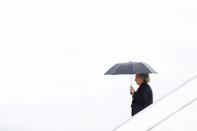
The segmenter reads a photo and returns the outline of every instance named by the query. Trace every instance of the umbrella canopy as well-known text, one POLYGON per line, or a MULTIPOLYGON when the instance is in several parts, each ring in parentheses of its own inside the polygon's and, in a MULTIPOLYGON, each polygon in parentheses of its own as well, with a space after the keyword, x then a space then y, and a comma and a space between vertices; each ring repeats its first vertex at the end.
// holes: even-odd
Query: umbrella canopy
POLYGON ((133 62, 129 61, 131 62, 120 63, 116 64, 109 69, 104 75, 111 75, 126 74, 140 74, 153 73, 157 73, 156 71, 147 64, 143 62, 133 62))

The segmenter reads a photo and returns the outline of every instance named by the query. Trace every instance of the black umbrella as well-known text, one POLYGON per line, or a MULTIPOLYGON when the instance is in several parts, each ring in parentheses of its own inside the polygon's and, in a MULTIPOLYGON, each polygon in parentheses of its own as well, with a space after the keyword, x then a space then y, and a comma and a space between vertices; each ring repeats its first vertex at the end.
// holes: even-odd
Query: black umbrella
MULTIPOLYGON (((109 69, 104 75, 113 75, 128 74, 142 74, 153 73, 157 73, 156 71, 147 64, 143 62, 133 62, 129 61, 131 62, 120 63, 116 64, 109 69)), ((131 77, 131 85, 132 83, 132 75, 131 77)))

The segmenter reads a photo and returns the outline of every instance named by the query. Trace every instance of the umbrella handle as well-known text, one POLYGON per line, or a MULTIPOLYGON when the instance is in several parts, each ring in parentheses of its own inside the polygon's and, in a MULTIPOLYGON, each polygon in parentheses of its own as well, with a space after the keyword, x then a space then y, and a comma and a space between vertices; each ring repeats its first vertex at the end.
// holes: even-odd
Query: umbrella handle
MULTIPOLYGON (((131 87, 132 85, 132 74, 131 76, 131 87)), ((131 91, 130 94, 132 95, 131 91)))

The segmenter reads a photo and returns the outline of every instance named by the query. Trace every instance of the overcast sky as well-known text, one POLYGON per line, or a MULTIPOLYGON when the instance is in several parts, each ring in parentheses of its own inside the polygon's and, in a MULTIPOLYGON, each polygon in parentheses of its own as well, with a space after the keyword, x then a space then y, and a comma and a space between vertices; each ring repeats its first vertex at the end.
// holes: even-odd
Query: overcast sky
MULTIPOLYGON (((116 63, 132 61, 142 61, 147 63, 159 73, 151 75, 151 80, 150 84, 153 90, 154 97, 154 101, 167 94, 195 75, 197 74, 196 68, 197 66, 197 38, 197 2, 194 0, 153 0, 149 1, 145 0, 132 1, 128 0, 98 0, 100 1, 88 0, 47 1, 41 0, 28 1, 22 0, 15 1, 5 0, 0 1, 0 117, 0 130, 5 131, 41 131, 45 130, 52 131, 63 131, 67 130, 72 131, 77 131, 81 130, 90 131, 109 131, 127 119, 131 118, 131 104, 132 98, 129 92, 130 82, 130 75, 104 76, 105 72, 116 63)), ((133 76, 133 85, 136 90, 138 88, 133 76)))

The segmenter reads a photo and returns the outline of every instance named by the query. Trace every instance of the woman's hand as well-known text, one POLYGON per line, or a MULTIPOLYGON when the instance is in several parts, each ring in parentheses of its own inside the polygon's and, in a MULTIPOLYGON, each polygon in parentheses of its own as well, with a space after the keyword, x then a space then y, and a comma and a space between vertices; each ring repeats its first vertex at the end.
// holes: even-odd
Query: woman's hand
POLYGON ((135 90, 131 85, 130 87, 130 92, 133 93, 135 92, 135 90))

